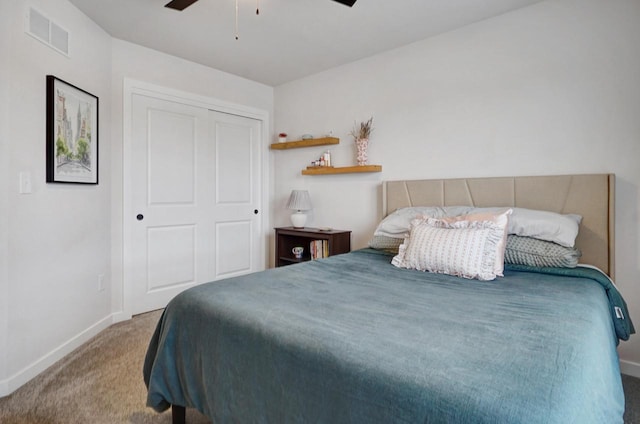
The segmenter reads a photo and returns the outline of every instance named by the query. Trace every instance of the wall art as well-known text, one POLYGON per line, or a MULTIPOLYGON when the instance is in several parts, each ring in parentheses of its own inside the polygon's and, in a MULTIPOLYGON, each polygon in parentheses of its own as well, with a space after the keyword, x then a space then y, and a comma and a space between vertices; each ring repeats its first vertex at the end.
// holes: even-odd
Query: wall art
POLYGON ((47 92, 46 119, 47 138, 46 143, 46 181, 56 183, 98 184, 98 97, 87 92, 52 75, 48 75, 46 87, 47 92))

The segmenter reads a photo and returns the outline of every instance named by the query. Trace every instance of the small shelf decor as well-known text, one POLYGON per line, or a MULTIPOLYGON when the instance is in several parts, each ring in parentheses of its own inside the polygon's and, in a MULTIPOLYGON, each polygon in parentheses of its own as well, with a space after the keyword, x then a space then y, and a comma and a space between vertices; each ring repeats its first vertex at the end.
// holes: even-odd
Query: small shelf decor
POLYGON ((369 120, 361 122, 360 125, 354 125, 354 129, 349 133, 353 136, 356 145, 357 153, 356 159, 359 166, 363 166, 367 165, 368 161, 368 147, 370 136, 373 130, 372 124, 373 118, 372 116, 369 120))
POLYGON ((323 137, 325 138, 320 138, 300 140, 291 141, 275 143, 271 144, 270 147, 273 150, 283 150, 287 149, 307 147, 338 144, 340 142, 339 138, 333 137, 323 137))
MULTIPOLYGON (((358 156, 358 166, 337 167, 331 166, 309 166, 301 171, 302 175, 326 175, 356 173, 370 173, 382 171, 382 165, 368 165, 367 149, 368 145, 368 139, 373 129, 372 124, 373 118, 368 119, 370 120, 361 123, 360 126, 354 126, 354 130, 350 133, 357 139, 356 132, 358 136, 367 136, 366 142, 360 144, 364 144, 363 160, 360 160, 360 153, 358 156)), ((308 147, 339 144, 341 140, 336 137, 324 137, 320 138, 306 139, 272 143, 269 149, 276 150, 283 150, 308 147)), ((356 139, 356 146, 358 144, 356 139)))

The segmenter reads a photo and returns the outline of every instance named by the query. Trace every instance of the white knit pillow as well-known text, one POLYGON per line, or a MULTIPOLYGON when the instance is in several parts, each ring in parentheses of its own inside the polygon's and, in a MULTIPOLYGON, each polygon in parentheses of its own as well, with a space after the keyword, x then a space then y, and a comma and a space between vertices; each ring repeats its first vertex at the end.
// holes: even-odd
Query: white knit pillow
POLYGON ((497 276, 495 268, 496 256, 504 254, 503 240, 506 229, 507 222, 461 220, 450 222, 441 219, 425 218, 411 221, 410 234, 399 248, 399 253, 392 259, 392 264, 398 267, 453 275, 468 278, 475 278, 481 280, 493 280, 497 276))
POLYGON ((507 231, 510 225, 510 216, 512 213, 512 209, 508 209, 503 212, 498 214, 484 213, 480 213, 451 217, 445 217, 441 218, 444 222, 451 223, 461 221, 492 221, 503 229, 503 235, 496 248, 497 253, 495 258, 494 273, 498 276, 503 276, 504 265, 505 261, 505 252, 507 241, 507 231))

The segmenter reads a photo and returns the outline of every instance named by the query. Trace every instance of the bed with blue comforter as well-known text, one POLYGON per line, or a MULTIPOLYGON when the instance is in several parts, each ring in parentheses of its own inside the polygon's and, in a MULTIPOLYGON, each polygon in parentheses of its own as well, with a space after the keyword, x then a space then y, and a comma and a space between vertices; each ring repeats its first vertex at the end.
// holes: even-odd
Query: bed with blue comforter
POLYGON ((624 403, 616 344, 633 332, 624 301, 605 275, 594 269, 579 268, 571 269, 507 267, 505 276, 490 282, 392 267, 391 255, 370 248, 346 254, 201 285, 176 296, 167 306, 150 343, 144 366, 144 378, 148 388, 148 405, 160 412, 174 405, 196 408, 215 423, 623 423, 624 403))

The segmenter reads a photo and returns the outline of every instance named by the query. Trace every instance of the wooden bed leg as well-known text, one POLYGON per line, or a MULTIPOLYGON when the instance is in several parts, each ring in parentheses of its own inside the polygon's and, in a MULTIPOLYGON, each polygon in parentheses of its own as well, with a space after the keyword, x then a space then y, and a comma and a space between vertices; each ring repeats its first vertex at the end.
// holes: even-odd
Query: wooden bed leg
POLYGON ((185 424, 186 420, 186 408, 183 406, 176 405, 172 405, 172 424, 185 424))

